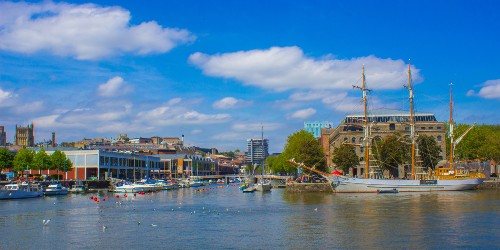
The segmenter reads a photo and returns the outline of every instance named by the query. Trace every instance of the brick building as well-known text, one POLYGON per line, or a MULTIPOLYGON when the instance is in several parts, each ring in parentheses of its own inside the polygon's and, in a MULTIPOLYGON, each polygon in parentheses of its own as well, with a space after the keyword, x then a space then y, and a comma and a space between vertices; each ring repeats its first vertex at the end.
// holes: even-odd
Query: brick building
MULTIPOLYGON (((364 148, 362 145, 364 139, 363 124, 364 117, 363 114, 355 114, 346 116, 337 128, 329 130, 322 130, 322 137, 320 141, 324 147, 327 166, 333 166, 332 159, 333 151, 343 143, 347 143, 355 145, 356 154, 360 157, 360 167, 352 174, 357 175, 364 174, 365 169, 364 148), (324 142, 328 137, 328 143, 324 142)), ((409 139, 410 135, 409 114, 410 113, 384 110, 368 115, 368 120, 371 125, 371 135, 370 137, 372 141, 381 140, 396 132, 409 139)), ((445 136, 446 130, 445 123, 437 121, 433 113, 417 113, 414 115, 415 121, 415 130, 417 135, 427 135, 436 139, 438 145, 442 151, 440 155, 441 159, 445 159, 445 136)))

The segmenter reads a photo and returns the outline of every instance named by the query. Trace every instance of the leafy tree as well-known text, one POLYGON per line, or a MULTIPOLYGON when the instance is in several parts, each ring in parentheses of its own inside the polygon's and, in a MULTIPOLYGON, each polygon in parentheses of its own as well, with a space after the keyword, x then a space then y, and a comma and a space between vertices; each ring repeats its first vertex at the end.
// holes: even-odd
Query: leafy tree
MULTIPOLYGON (((459 160, 495 160, 496 162, 500 162, 500 125, 477 125, 466 135, 460 143, 458 143, 455 149, 455 158, 459 160)), ((467 124, 455 124, 454 137, 456 139, 464 133, 466 129, 471 126, 467 124)), ((446 154, 449 155, 450 144, 449 133, 446 134, 446 154)))
POLYGON ((318 141, 313 135, 313 134, 304 130, 299 131, 294 133, 289 136, 285 145, 283 153, 278 156, 278 162, 274 163, 277 167, 278 172, 287 172, 292 173, 296 171, 296 167, 286 161, 290 159, 294 158, 296 162, 303 162, 306 166, 313 167, 321 171, 325 171, 326 167, 324 156, 323 148, 318 141))
POLYGON ((46 152, 43 148, 36 153, 34 153, 33 164, 33 169, 39 170, 40 175, 41 173, 42 172, 40 171, 49 169, 50 164, 51 165, 50 160, 50 156, 48 156, 46 152))
POLYGON ((395 133, 380 141, 375 141, 372 146, 372 151, 375 156, 375 159, 377 159, 379 167, 384 170, 388 170, 394 176, 398 176, 398 166, 408 162, 408 159, 411 157, 410 152, 411 149, 409 144, 405 142, 399 133, 395 133))
POLYGON ((341 146, 334 149, 332 158, 332 162, 338 167, 342 169, 344 173, 348 172, 349 168, 353 168, 360 164, 360 160, 355 151, 355 147, 349 144, 342 144, 341 146))
POLYGON ((284 159, 281 154, 279 155, 272 155, 267 157, 265 161, 265 164, 270 167, 269 168, 271 173, 289 172, 293 172, 296 170, 294 169, 287 169, 290 168, 290 167, 287 161, 289 159, 284 159))
POLYGON ((438 146, 436 141, 434 138, 427 135, 419 135, 417 142, 419 153, 421 157, 422 161, 424 167, 434 169, 434 168, 438 163, 440 159, 441 148, 438 146))
POLYGON ((34 156, 34 154, 32 151, 25 148, 21 148, 17 153, 14 158, 14 166, 13 170, 17 172, 21 171, 22 173, 26 170, 31 169, 34 156))
POLYGON ((12 168, 13 165, 14 155, 6 149, 4 148, 0 148, 0 170, 12 168))
POLYGON ((224 155, 228 157, 235 158, 235 153, 232 151, 228 151, 230 152, 221 152, 222 155, 224 155))
POLYGON ((65 153, 59 150, 56 150, 50 157, 51 166, 50 169, 53 170, 61 171, 66 172, 71 170, 73 166, 71 161, 66 157, 65 153))

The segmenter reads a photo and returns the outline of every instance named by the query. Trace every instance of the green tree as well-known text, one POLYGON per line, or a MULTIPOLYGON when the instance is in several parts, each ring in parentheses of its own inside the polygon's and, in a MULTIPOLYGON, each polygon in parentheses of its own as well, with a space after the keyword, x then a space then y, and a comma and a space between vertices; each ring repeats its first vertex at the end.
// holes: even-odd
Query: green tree
POLYGON ((407 163, 411 156, 410 154, 411 146, 403 139, 399 133, 394 133, 383 140, 375 141, 372 146, 372 151, 379 167, 384 170, 388 170, 393 176, 398 176, 398 166, 407 163))
POLYGON ((6 149, 4 148, 0 148, 0 170, 12 168, 13 166, 14 155, 6 149))
POLYGON ((57 170, 58 175, 60 170, 61 171, 66 172, 71 170, 73 166, 72 162, 66 157, 65 153, 59 150, 56 150, 50 157, 51 166, 50 169, 53 170, 57 170))
POLYGON ((318 141, 313 135, 313 134, 304 130, 299 131, 294 133, 289 136, 285 145, 283 153, 278 156, 278 161, 279 162, 275 163, 280 171, 278 172, 286 172, 293 173, 296 171, 296 167, 286 161, 290 159, 294 158, 296 162, 301 162, 310 167, 314 167, 321 171, 325 171, 326 167, 323 149, 321 145, 318 141))
POLYGON ((434 169, 440 160, 440 157, 441 149, 437 144, 436 140, 434 138, 427 135, 420 135, 417 140, 417 142, 419 153, 421 157, 422 161, 424 167, 434 169))
MULTIPOLYGON (((477 125, 465 136, 463 137, 462 141, 457 144, 455 150, 455 160, 495 160, 497 163, 500 162, 500 125, 477 125)), ((466 124, 455 124, 454 135, 455 140, 465 132, 471 125, 466 124)), ((449 157, 450 142, 449 137, 449 131, 446 135, 446 153, 449 157)))
POLYGON ((345 173, 347 173, 349 169, 349 168, 353 168, 359 165, 360 160, 355 151, 355 147, 349 144, 342 144, 341 146, 334 149, 332 158, 332 162, 338 167, 345 173))
POLYGON ((271 173, 273 173, 294 172, 295 170, 290 168, 289 164, 288 163, 286 158, 285 160, 281 154, 280 155, 276 155, 268 156, 265 161, 265 164, 270 167, 269 168, 271 173))
POLYGON ((29 169, 31 169, 34 156, 34 152, 25 148, 21 148, 17 153, 14 158, 14 166, 13 170, 16 172, 23 172, 29 169))
POLYGON ((51 164, 50 161, 50 157, 43 148, 36 153, 34 153, 33 164, 33 169, 38 170, 39 170, 40 175, 42 170, 48 170, 51 164))

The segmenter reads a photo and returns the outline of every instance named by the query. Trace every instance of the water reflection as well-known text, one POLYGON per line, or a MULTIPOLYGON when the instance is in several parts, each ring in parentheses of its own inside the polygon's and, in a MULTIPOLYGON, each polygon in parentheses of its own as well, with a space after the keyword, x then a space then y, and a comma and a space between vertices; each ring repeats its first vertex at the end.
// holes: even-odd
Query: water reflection
POLYGON ((80 248, 84 249, 163 248, 183 249, 204 248, 208 249, 335 248, 386 248, 491 247, 500 245, 497 237, 500 233, 496 225, 500 222, 500 197, 496 191, 485 191, 438 193, 361 194, 307 193, 291 193, 281 189, 274 189, 268 193, 242 193, 235 187, 225 186, 221 188, 213 186, 203 192, 192 189, 181 189, 152 194, 114 198, 114 194, 101 194, 101 203, 90 200, 89 195, 75 195, 15 201, 0 201, 0 234, 5 237, 0 238, 1 249, 17 249, 80 248), (42 219, 52 219, 48 226, 43 226, 42 219))

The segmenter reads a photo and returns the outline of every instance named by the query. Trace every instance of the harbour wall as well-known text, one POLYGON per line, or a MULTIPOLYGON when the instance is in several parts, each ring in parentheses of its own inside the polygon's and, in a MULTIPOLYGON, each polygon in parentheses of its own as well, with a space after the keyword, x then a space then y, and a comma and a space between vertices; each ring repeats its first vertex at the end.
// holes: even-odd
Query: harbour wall
POLYGON ((287 191, 294 192, 333 192, 332 189, 328 183, 297 183, 293 182, 291 183, 287 183, 286 188, 287 191))
POLYGON ((497 178, 493 179, 494 178, 486 180, 483 183, 478 186, 478 189, 499 189, 500 187, 500 179, 497 178))

